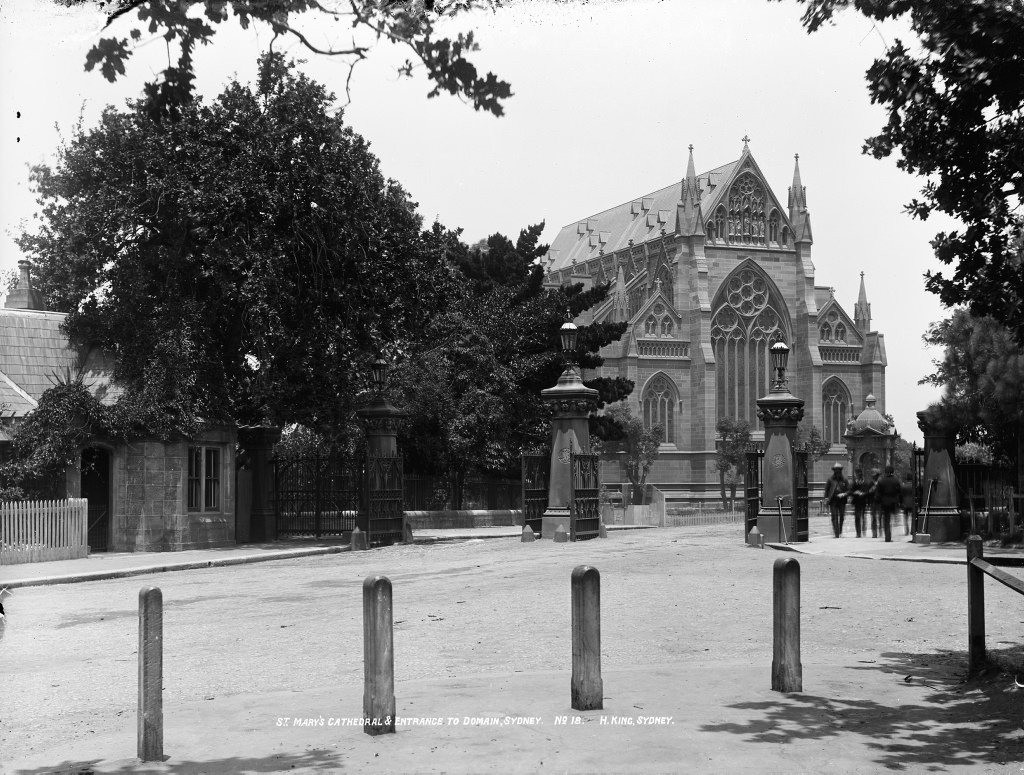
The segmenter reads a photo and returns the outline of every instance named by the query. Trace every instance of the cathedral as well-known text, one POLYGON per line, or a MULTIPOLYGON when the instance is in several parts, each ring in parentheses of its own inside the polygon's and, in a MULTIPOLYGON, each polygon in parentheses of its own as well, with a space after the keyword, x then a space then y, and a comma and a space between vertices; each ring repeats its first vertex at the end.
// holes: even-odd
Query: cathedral
MULTIPOLYGON (((763 440, 763 426, 756 416, 756 399, 769 394, 769 346, 779 339, 791 346, 787 374, 790 392, 805 401, 802 430, 815 425, 832 446, 810 475, 820 488, 833 462, 848 462, 843 439, 847 426, 871 400, 885 413, 885 350, 883 334, 873 330, 863 275, 852 318, 829 287, 816 286, 811 222, 797 157, 785 208, 769 186, 745 140, 740 159, 697 175, 691 146, 684 180, 565 226, 552 243, 545 261, 548 283, 611 284, 610 298, 576 321, 580 324, 604 321, 629 322, 623 338, 601 350, 606 363, 583 378, 623 376, 636 384, 628 402, 645 424, 662 423, 666 439, 646 482, 697 499, 717 498, 719 477, 715 463, 716 423, 721 417, 749 421, 755 440, 763 440)), ((624 474, 606 463, 603 478, 608 485, 626 481, 624 474)))

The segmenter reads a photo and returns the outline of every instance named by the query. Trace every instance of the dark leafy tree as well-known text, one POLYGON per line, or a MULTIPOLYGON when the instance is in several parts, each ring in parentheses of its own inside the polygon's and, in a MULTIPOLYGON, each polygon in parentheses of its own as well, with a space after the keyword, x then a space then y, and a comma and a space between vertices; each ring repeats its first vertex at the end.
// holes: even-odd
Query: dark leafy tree
MULTIPOLYGON (((522 452, 546 447, 550 436, 550 413, 539 392, 554 385, 564 369, 558 334, 567 313, 575 317, 607 298, 607 286, 584 292, 581 285, 545 289, 542 270, 532 262, 547 249, 536 243, 544 224, 524 228, 515 244, 500 234, 489 237, 490 253, 460 244, 458 233, 434 231, 436 240, 449 243, 446 252, 457 269, 462 297, 431 322, 425 345, 396 369, 397 400, 411 412, 401 441, 409 471, 448 476, 454 504, 460 504, 464 478, 473 473, 517 475, 522 452)), ((603 363, 597 351, 623 335, 625 324, 582 326, 575 359, 582 367, 592 369, 603 363)), ((600 406, 620 400, 632 391, 632 382, 619 378, 596 378, 585 383, 599 391, 600 406)))
POLYGON ((851 6, 872 20, 906 17, 917 39, 912 46, 896 39, 866 73, 871 101, 883 105, 889 117, 880 134, 867 140, 863 150, 880 159, 897 153, 897 166, 927 179, 920 197, 907 204, 908 213, 923 220, 938 211, 959 220, 963 228, 937 234, 932 243, 938 261, 952 269, 926 273, 926 287, 948 305, 966 304, 976 316, 990 316, 1008 326, 1024 344, 1024 253, 1021 240, 1021 205, 1024 195, 1024 5, 1020 0, 797 0, 808 5, 802 21, 810 32, 830 21, 835 13, 851 6))
POLYGON ((990 446, 998 457, 1018 461, 1024 421, 1024 349, 1016 341, 1013 331, 990 317, 977 317, 960 308, 948 319, 932 325, 923 339, 926 343, 944 348, 943 359, 935 362, 936 372, 920 381, 944 388, 943 398, 933 409, 938 421, 958 429, 958 438, 961 443, 974 442, 990 446))
POLYGON ((831 445, 824 437, 821 429, 814 425, 806 424, 802 420, 797 427, 797 443, 800 449, 808 453, 810 463, 816 462, 828 452, 831 445))
POLYGON ((397 183, 385 179, 367 145, 332 109, 333 99, 320 85, 292 71, 280 55, 262 56, 256 87, 232 83, 212 104, 188 103, 177 122, 153 122, 141 101, 122 111, 108 109, 95 129, 78 131, 61 150, 56 168, 36 167, 32 174, 42 210, 39 232, 22 234, 19 244, 35 263, 38 282, 52 309, 68 312, 66 327, 73 340, 103 345, 117 356, 116 379, 126 387, 125 405, 136 405, 135 417, 153 433, 192 433, 200 421, 299 423, 330 436, 350 417, 356 395, 367 385, 368 363, 380 352, 410 350, 449 288, 450 267, 432 232, 423 233, 413 203, 397 183))
POLYGON ((718 437, 716 448, 716 464, 720 477, 720 492, 723 509, 730 507, 726 495, 727 478, 730 486, 730 499, 735 502, 737 485, 742 478, 741 473, 745 464, 745 457, 751 438, 750 424, 746 421, 724 417, 715 424, 718 437))
POLYGON ((617 439, 606 441, 599 441, 599 449, 602 456, 616 458, 620 461, 632 488, 630 503, 641 504, 645 502, 645 489, 646 479, 659 454, 660 446, 665 437, 665 427, 658 422, 646 427, 641 418, 636 417, 628 405, 621 403, 611 407, 602 416, 612 422, 621 430, 617 439))
POLYGON ((435 25, 439 20, 474 10, 496 9, 498 0, 455 0, 451 2, 374 0, 329 0, 80 0, 54 0, 63 6, 93 3, 108 11, 108 24, 125 15, 134 14, 139 22, 126 37, 102 37, 86 56, 86 71, 97 67, 109 82, 124 74, 135 44, 146 36, 159 36, 177 49, 178 59, 145 86, 145 106, 152 115, 176 117, 194 97, 195 66, 194 55, 197 46, 211 44, 220 25, 236 21, 245 30, 256 21, 268 25, 273 33, 270 51, 278 38, 299 43, 311 53, 344 61, 348 65, 347 92, 355 66, 370 55, 375 45, 383 41, 408 48, 409 57, 398 73, 409 76, 422 67, 433 85, 428 98, 447 92, 469 102, 475 109, 503 115, 502 101, 511 96, 511 86, 491 73, 482 76, 468 57, 479 48, 472 32, 452 38, 435 36, 435 25), (323 33, 346 42, 342 44, 316 42, 323 33), (317 30, 318 39, 312 38, 311 29, 317 30))

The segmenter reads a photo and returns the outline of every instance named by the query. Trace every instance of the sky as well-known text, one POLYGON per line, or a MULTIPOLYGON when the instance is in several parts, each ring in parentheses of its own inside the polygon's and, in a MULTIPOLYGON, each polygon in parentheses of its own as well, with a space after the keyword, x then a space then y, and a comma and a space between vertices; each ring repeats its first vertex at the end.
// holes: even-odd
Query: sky
MULTIPOLYGON (((407 55, 396 47, 379 46, 354 71, 349 98, 345 94, 346 65, 279 40, 275 47, 307 62, 299 67, 339 95, 346 122, 369 141, 385 172, 408 190, 428 223, 436 218, 471 244, 496 232, 515 238, 521 228, 544 221, 543 242, 551 242, 561 227, 682 180, 691 143, 698 174, 738 159, 745 138, 776 197, 785 204, 797 153, 813 227, 816 285, 830 286, 851 316, 863 271, 875 329, 884 334, 888 358, 886 406, 903 438, 922 442, 914 414, 939 398, 938 388, 918 385, 942 352, 921 342, 927 326, 950 314, 924 287, 923 273, 939 267, 928 244, 937 232, 954 225, 934 217, 924 224, 902 212, 925 182, 898 170, 894 159, 876 160, 861 153, 864 139, 879 132, 886 119, 881 108, 870 104, 864 72, 895 40, 914 41, 901 19, 877 25, 851 11, 840 15, 836 24, 808 36, 799 22, 803 7, 792 1, 741 0, 513 2, 496 11, 459 17, 442 28, 447 35, 472 29, 482 49, 472 57, 478 68, 512 83, 513 95, 499 119, 447 94, 427 100, 431 85, 422 73, 403 79, 395 73, 407 55)), ((29 165, 54 162, 61 137, 70 138, 76 121, 94 125, 103 106, 138 96, 145 81, 168 63, 164 40, 144 33, 124 76, 112 85, 96 72, 84 72, 85 54, 99 37, 105 18, 95 7, 63 9, 51 0, 0 0, 0 273, 15 269, 20 255, 12 236, 31 224, 37 208, 28 181, 29 165)), ((213 44, 196 52, 199 91, 214 97, 230 79, 252 80, 257 56, 272 40, 266 28, 243 31, 234 23, 222 24, 213 44)), ((304 22, 320 43, 347 44, 344 28, 308 18, 304 22)), ((103 34, 124 36, 137 20, 128 14, 103 34)))

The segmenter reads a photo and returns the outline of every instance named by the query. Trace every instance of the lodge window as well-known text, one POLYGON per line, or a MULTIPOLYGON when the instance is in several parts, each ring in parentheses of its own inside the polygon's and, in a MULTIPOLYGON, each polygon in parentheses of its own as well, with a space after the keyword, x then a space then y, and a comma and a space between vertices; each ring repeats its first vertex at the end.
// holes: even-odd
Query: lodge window
POLYGON ((219 511, 221 507, 221 449, 214 447, 195 446, 188 449, 187 506, 190 511, 219 511))

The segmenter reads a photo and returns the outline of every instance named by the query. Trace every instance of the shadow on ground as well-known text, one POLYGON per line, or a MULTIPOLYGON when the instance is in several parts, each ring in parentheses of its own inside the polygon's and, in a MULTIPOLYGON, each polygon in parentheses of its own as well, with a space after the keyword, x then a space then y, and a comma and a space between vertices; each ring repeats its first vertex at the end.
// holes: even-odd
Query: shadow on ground
MULTIPOLYGON (((339 753, 329 751, 311 750, 300 754, 280 754, 259 758, 231 757, 201 761, 179 761, 159 763, 142 763, 137 760, 126 760, 120 763, 107 763, 103 768, 103 773, 136 773, 142 771, 154 773, 170 773, 174 775, 186 775, 204 773, 257 773, 315 769, 341 771, 345 769, 339 753)), ((66 761, 60 764, 29 769, 13 770, 18 775, 93 775, 93 761, 66 761)))
POLYGON ((780 701, 738 703, 729 707, 746 711, 752 718, 747 722, 703 725, 702 731, 734 733, 756 743, 783 744, 804 740, 819 740, 856 735, 867 738, 867 748, 875 750, 878 767, 894 770, 920 770, 984 764, 1003 764, 1024 762, 1024 689, 1018 688, 1014 676, 993 667, 976 678, 966 681, 967 654, 963 650, 931 653, 883 653, 877 661, 846 669, 879 671, 892 675, 892 680, 925 687, 927 694, 923 703, 887 705, 867 699, 835 699, 807 693, 780 694, 780 701))

